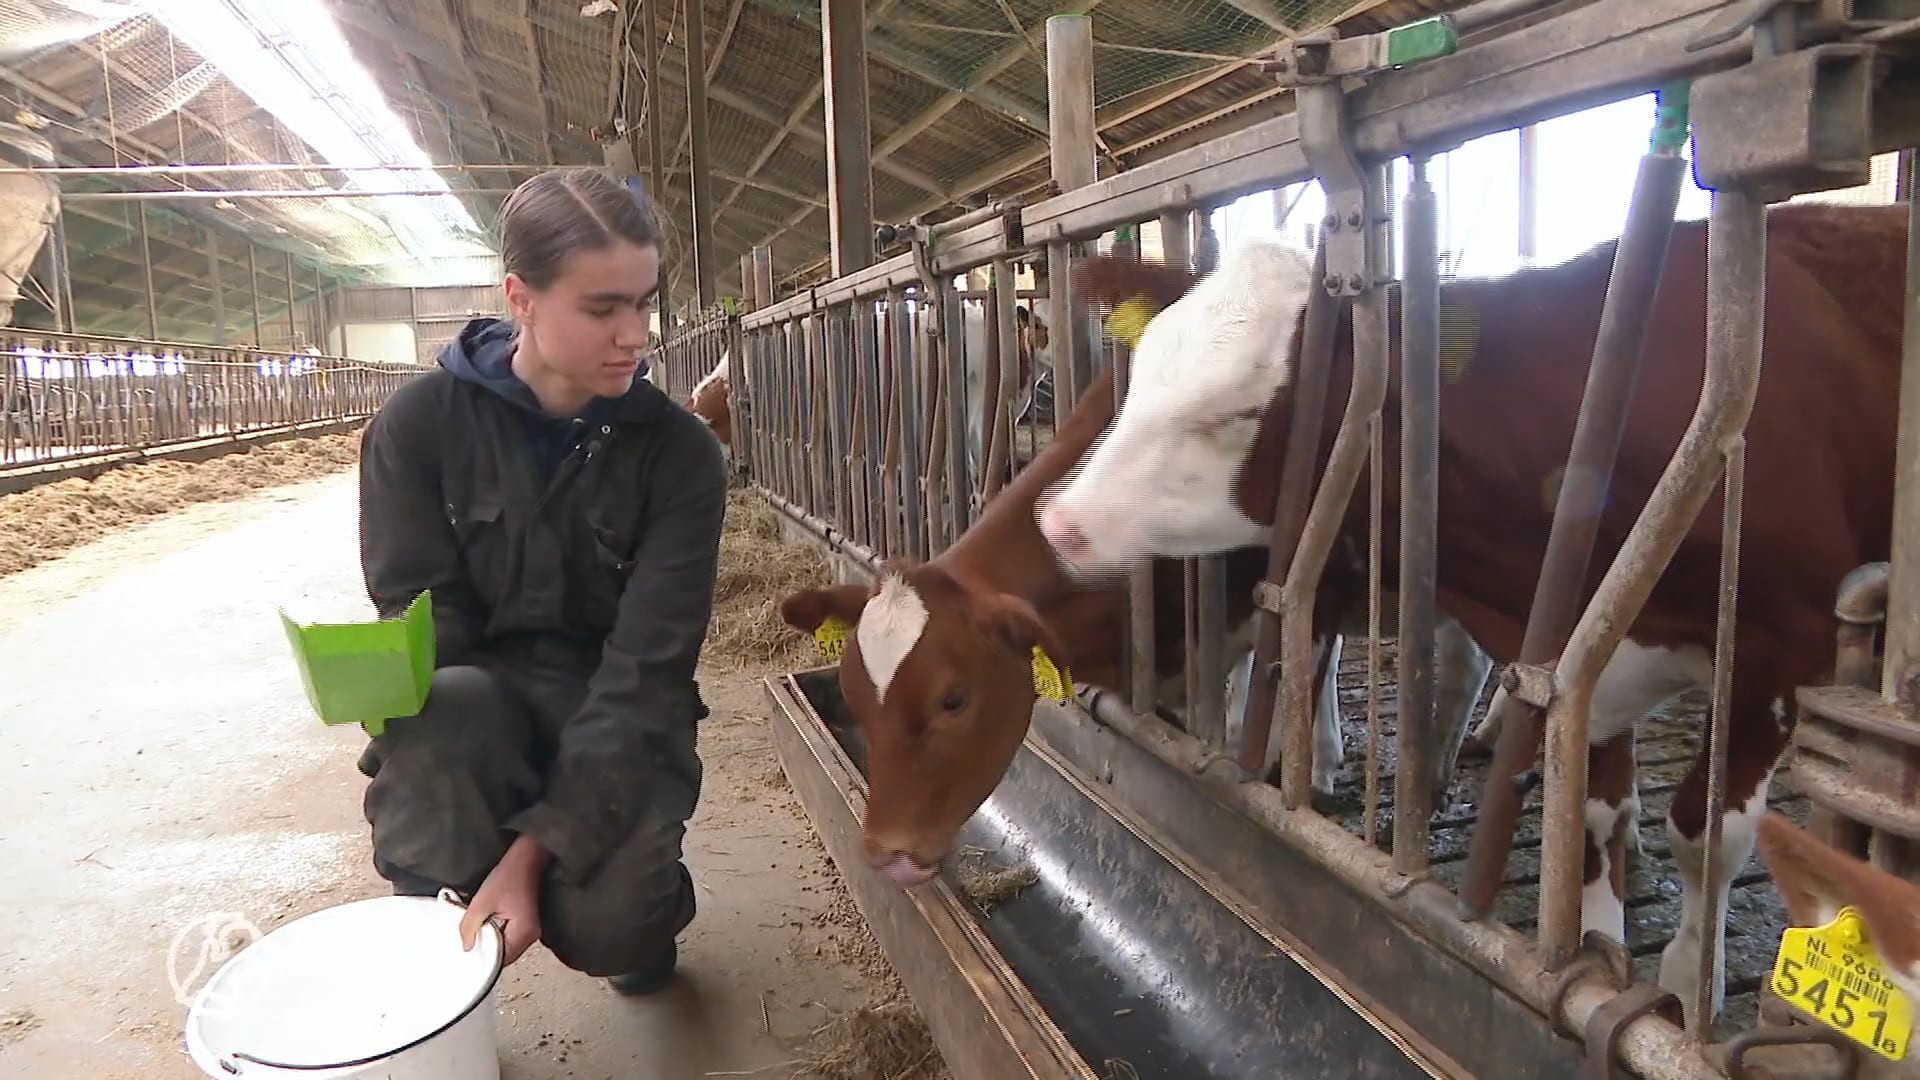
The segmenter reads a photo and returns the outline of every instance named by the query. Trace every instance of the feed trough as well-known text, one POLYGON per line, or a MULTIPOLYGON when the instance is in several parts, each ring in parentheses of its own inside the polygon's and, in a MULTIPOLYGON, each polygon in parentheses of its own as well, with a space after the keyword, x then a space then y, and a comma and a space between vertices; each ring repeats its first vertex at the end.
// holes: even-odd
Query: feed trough
MULTIPOLYGON (((1462 1067, 1341 985, 1309 952, 1286 939, 1200 865, 1110 798, 1111 784, 1080 768, 1036 727, 994 794, 964 827, 950 857, 937 880, 909 893, 866 867, 859 847, 865 759, 861 736, 843 706, 834 672, 829 668, 773 677, 766 684, 775 707, 775 740, 783 766, 869 924, 919 1007, 956 1077, 1388 1078, 1463 1075, 1462 1067), (969 864, 1025 869, 1018 889, 983 906, 970 899, 960 875, 969 864)), ((1535 1061, 1569 1064, 1578 1059, 1570 1044, 1549 1037, 1535 1061)))

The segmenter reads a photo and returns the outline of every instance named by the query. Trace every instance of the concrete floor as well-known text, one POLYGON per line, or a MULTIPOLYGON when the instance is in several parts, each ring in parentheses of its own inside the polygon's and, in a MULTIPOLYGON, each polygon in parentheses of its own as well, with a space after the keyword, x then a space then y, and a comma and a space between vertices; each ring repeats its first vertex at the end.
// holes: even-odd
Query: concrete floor
MULTIPOLYGON (((182 1079, 200 1076, 182 1048, 186 1006, 175 996, 176 979, 189 995, 211 972, 193 972, 208 915, 234 912, 264 931, 312 910, 387 891, 369 867, 355 758, 365 737, 355 728, 325 729, 309 710, 274 609, 283 604, 300 620, 364 614, 356 557, 354 476, 349 472, 235 503, 192 507, 0 581, 0 1046, 0 1075, 182 1079)), ((687 847, 703 910, 682 939, 680 983, 659 997, 630 1001, 560 966, 540 947, 507 971, 500 986, 504 1073, 511 1078, 788 1076, 801 1039, 835 1011, 868 1002, 883 979, 848 962, 862 953, 839 883, 779 772, 762 719, 766 706, 756 679, 735 675, 702 680, 714 714, 701 733, 709 780, 687 847)))

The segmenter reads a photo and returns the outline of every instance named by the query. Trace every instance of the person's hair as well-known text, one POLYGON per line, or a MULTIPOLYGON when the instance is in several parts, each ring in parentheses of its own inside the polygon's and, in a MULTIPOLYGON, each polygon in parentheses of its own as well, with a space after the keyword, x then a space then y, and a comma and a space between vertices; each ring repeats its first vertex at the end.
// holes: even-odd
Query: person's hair
POLYGON ((660 246, 660 231, 650 202, 643 193, 629 189, 605 169, 586 166, 555 169, 537 174, 517 187, 504 201, 500 213, 501 254, 505 271, 519 276, 535 289, 546 289, 560 275, 567 256, 577 251, 603 249, 622 239, 641 247, 660 246))

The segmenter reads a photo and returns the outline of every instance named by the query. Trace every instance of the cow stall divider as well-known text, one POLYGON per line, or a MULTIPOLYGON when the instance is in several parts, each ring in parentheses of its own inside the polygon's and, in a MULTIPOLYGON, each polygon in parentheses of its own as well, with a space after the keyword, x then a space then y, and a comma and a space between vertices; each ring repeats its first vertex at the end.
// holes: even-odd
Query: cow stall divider
POLYGON ((0 331, 0 473, 5 491, 69 474, 69 469, 164 451, 186 452, 243 438, 271 437, 367 419, 402 383, 425 370, 415 365, 367 361, 335 356, 10 328, 0 331))
MULTIPOLYGON (((1103 1075, 1104 1055, 1130 1060, 1143 1076, 1331 1075, 1321 1055, 1336 1041, 1343 1075, 1552 1076, 1816 1076, 1886 1067, 1774 996, 1764 976, 1748 992, 1759 1022, 1715 1027, 1636 971, 1635 954, 1580 930, 1589 706, 1596 681, 1696 517, 1722 491, 1720 616, 1707 721, 1709 854, 1723 812, 1746 423, 1759 382, 1767 203, 1861 182, 1870 155, 1917 141, 1911 5, 1628 0, 1549 4, 1496 0, 1379 36, 1303 35, 1276 52, 1272 71, 1294 90, 1297 111, 1104 179, 1068 175, 1040 202, 991 204, 950 223, 893 228, 909 251, 737 317, 736 440, 749 450, 748 481, 855 575, 944 551, 1022 460, 1012 356, 1014 267, 1044 268, 1060 416, 1104 362, 1123 401, 1131 356, 1071 294, 1070 265, 1103 234, 1133 253, 1142 225, 1157 221, 1168 260, 1202 264, 1209 241, 1192 214, 1272 186, 1319 178, 1327 197, 1277 508, 1237 746, 1212 672, 1226 654, 1207 559, 1190 561, 1184 612, 1154 612, 1146 569, 1132 570, 1130 685, 1078 688, 1069 702, 1041 701, 1014 767, 964 830, 963 842, 1017 849, 1038 868, 1040 884, 985 913, 968 906, 950 878, 905 894, 870 871, 859 848, 863 753, 830 667, 769 679, 782 762, 957 1075, 1103 1075), (1611 275, 1523 646, 1500 677, 1488 726, 1498 737, 1474 815, 1435 814, 1434 779, 1457 754, 1460 732, 1439 725, 1434 544, 1438 387, 1448 332, 1426 160, 1468 139, 1650 91, 1659 99, 1611 275), (1714 194, 1708 229, 1707 353, 1698 409, 1624 544, 1609 552, 1571 509, 1604 487, 1621 443, 1692 130, 1694 173, 1714 194), (1317 677, 1314 636, 1321 580, 1363 475, 1367 483, 1365 788, 1357 814, 1326 808, 1313 789, 1315 697, 1337 681, 1317 677), (999 379, 971 394, 960 276, 987 267, 999 379), (1398 330, 1400 545, 1389 589, 1382 514, 1386 409, 1398 330), (1301 449, 1326 445, 1319 419, 1342 310, 1350 313, 1354 373, 1323 470, 1301 449), (1155 616, 1185 619, 1190 664, 1181 700, 1162 702, 1151 654, 1155 616), (1519 831, 1539 835, 1538 886, 1511 873, 1519 831), (1380 675, 1390 619, 1398 689, 1389 733, 1380 675), (969 415, 988 416, 984 478, 966 451, 969 415), (1272 724, 1281 728, 1277 787, 1263 776, 1272 724), (1395 200, 1390 165, 1404 155, 1411 184, 1395 200), (1101 948, 1083 935, 1102 927, 1127 947, 1101 948), (1128 988, 1121 1006, 1093 991, 1100 984, 1128 988), (1607 560, 1597 590, 1583 591, 1595 559, 1607 560)), ((1896 533, 1893 560, 1835 583, 1837 686, 1807 687, 1789 767, 1825 840, 1911 877, 1920 816, 1912 802, 1920 588, 1910 529, 1896 533), (1874 629, 1886 622, 1888 663, 1874 678, 1874 629)), ((1903 379, 1899 521, 1914 519, 1920 416, 1920 374, 1903 379)), ((1091 78, 1065 22, 1048 32, 1053 80, 1091 78)), ((1708 856, 1704 897, 1737 873, 1749 900, 1772 886, 1708 856)), ((1910 269, 1906 371, 1920 361, 1910 269)), ((1712 933, 1698 955, 1704 989, 1717 965, 1712 933)))

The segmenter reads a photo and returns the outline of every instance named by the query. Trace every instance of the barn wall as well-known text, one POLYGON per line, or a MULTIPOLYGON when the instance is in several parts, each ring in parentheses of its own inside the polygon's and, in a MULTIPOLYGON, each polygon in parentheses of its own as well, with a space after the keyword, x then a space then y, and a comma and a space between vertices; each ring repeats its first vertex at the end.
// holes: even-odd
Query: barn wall
POLYGON ((504 315, 505 309, 498 286, 372 287, 346 289, 330 299, 331 314, 345 330, 344 341, 330 333, 329 344, 339 343, 344 355, 357 359, 402 362, 431 365, 442 348, 474 317, 504 315))

